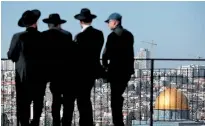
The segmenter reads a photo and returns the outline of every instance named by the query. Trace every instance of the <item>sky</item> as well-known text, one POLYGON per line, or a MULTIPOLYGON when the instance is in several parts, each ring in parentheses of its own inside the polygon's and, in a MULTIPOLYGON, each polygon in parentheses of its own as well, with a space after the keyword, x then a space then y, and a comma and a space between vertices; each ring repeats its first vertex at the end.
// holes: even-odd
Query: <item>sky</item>
MULTIPOLYGON (((59 13, 62 19, 68 20, 67 22, 61 26, 66 30, 70 31, 74 37, 81 29, 79 23, 79 21, 74 19, 74 15, 79 13, 82 8, 89 8, 93 14, 97 14, 97 18, 92 22, 94 27, 103 31, 106 44, 107 35, 111 32, 108 28, 106 23, 104 22, 112 12, 118 12, 123 16, 122 21, 123 27, 132 32, 134 36, 135 41, 134 46, 135 56, 140 48, 147 48, 152 51, 152 58, 196 58, 199 56, 205 58, 205 2, 138 2, 140 1, 132 2, 73 2, 69 1, 59 2, 25 2, 27 1, 19 2, 1 2, 1 58, 7 58, 6 54, 9 48, 10 43, 12 35, 15 33, 26 30, 17 26, 18 21, 24 11, 30 9, 39 9, 41 12, 41 16, 38 22, 40 31, 47 30, 47 25, 41 21, 42 19, 47 18, 50 13, 59 13), (151 42, 152 40, 158 45, 151 48, 151 44, 143 43, 141 41, 151 42)), ((172 62, 162 61, 157 64, 161 67, 175 67, 182 64, 190 64, 190 62, 172 62)), ((205 64, 205 62, 203 62, 199 64, 205 64)))

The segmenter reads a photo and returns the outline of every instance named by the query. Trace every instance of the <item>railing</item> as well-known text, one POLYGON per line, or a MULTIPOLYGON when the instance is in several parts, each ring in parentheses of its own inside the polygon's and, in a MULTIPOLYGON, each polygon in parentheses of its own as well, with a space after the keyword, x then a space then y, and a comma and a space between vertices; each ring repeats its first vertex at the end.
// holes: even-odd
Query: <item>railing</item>
MULTIPOLYGON (((173 122, 197 120, 201 121, 205 121, 205 59, 135 59, 135 73, 129 81, 128 86, 123 95, 125 99, 123 107, 124 122, 127 126, 148 125, 153 126, 157 122, 173 122), (160 68, 155 66, 158 62, 162 62, 165 64, 169 62, 180 62, 181 65, 185 65, 184 62, 193 62, 198 65, 187 66, 176 68, 165 68, 167 67, 160 68)), ((2 78, 1 76, 2 84, 1 92, 2 108, 3 126, 6 126, 8 123, 13 126, 16 126, 16 113, 15 90, 15 79, 14 81, 15 74, 12 62, 6 59, 2 59, 2 78)), ((93 114, 95 123, 101 126, 108 125, 112 125, 112 120, 110 102, 110 84, 101 82, 100 80, 96 80, 96 84, 93 88, 91 95, 91 99, 93 104, 93 114)), ((41 125, 51 126, 52 122, 51 111, 52 96, 47 86, 46 92, 44 109, 42 114, 41 121, 41 125)), ((73 116, 73 125, 78 126, 79 114, 76 105, 73 116)))

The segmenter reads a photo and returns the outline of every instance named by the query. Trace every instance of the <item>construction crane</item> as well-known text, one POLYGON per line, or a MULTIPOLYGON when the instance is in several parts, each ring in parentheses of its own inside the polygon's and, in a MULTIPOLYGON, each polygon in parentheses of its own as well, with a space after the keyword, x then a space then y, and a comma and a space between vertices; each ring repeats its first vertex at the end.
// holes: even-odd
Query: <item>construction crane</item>
MULTIPOLYGON (((151 49, 152 56, 153 54, 153 46, 158 46, 156 45, 158 44, 154 43, 153 39, 152 42, 142 41, 140 42, 145 43, 152 45, 151 46, 150 50, 151 49)), ((150 55, 150 57, 151 57, 151 56, 150 55)))
MULTIPOLYGON (((194 57, 200 60, 200 59, 204 58, 202 57, 198 55, 199 56, 193 55, 188 55, 188 56, 194 57)), ((200 66, 200 61, 196 61, 198 66, 199 64, 200 66)))
MULTIPOLYGON (((196 57, 200 60, 202 58, 204 58, 200 56, 196 57)), ((198 65, 200 66, 200 61, 198 61, 198 65)))

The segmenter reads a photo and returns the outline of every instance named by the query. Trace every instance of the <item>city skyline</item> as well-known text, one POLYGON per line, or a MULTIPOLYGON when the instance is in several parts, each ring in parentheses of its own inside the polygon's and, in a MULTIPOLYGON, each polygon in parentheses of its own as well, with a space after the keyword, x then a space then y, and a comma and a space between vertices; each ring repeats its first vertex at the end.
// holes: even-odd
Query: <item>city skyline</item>
MULTIPOLYGON (((187 72, 179 68, 175 70, 171 70, 170 71, 168 67, 167 70, 161 69, 154 71, 153 85, 151 84, 151 80, 150 73, 147 73, 147 71, 143 71, 137 76, 133 78, 128 82, 128 86, 123 95, 125 99, 123 108, 124 118, 126 123, 133 120, 135 121, 145 122, 149 123, 150 113, 150 98, 153 96, 153 105, 154 109, 158 114, 158 109, 156 109, 156 100, 159 96, 158 102, 162 107, 164 102, 164 97, 160 98, 160 93, 162 97, 164 92, 167 88, 167 97, 171 96, 173 100, 171 101, 184 101, 182 100, 175 100, 181 96, 180 94, 177 95, 176 89, 183 93, 186 98, 189 102, 185 104, 190 107, 189 114, 190 118, 188 120, 191 122, 196 119, 203 121, 205 116, 203 112, 205 109, 205 96, 204 92, 205 86, 204 71, 202 76, 198 78, 198 75, 192 76, 187 75, 187 73, 192 73, 190 68, 187 72), (132 116, 133 111, 135 118, 130 120, 128 116, 132 116), (170 93, 169 87, 175 90, 170 93), (153 95, 152 95, 150 91, 153 87, 153 95)), ((101 81, 97 80, 93 89, 91 95, 92 104, 94 109, 94 116, 95 122, 102 121, 103 119, 104 123, 109 123, 112 119, 112 115, 110 107, 110 84, 106 82, 101 81)), ((10 81, 14 79, 14 71, 3 70, 2 72, 5 76, 2 77, 3 84, 2 85, 2 103, 3 111, 8 115, 11 122, 11 115, 14 123, 16 118, 15 114, 16 110, 14 104, 15 106, 15 83, 10 81)), ((46 95, 44 100, 44 106, 41 121, 43 125, 45 120, 51 122, 51 107, 52 96, 49 90, 49 85, 47 85, 46 95)), ((78 123, 79 116, 76 105, 75 107, 74 116, 75 123, 78 123)), ((165 123, 181 122, 174 117, 171 121, 165 123)), ((164 117, 162 118, 160 117, 163 121, 166 116, 163 111, 160 116, 164 117)), ((158 121, 159 115, 155 115, 154 118, 158 121)), ((177 112, 179 114, 183 113, 181 110, 177 112)), ((154 121, 154 123, 160 123, 160 121, 158 122, 154 121)), ((205 71, 204 67, 202 70, 205 71)))
MULTIPOLYGON (((39 26, 39 30, 42 31, 47 29, 47 25, 42 22, 42 18, 47 18, 50 13, 59 13, 62 19, 66 19, 67 23, 65 25, 61 26, 73 34, 73 38, 80 30, 79 22, 72 17, 76 14, 79 13, 80 9, 86 7, 90 9, 92 13, 96 14, 98 16, 96 20, 93 21, 93 26, 103 31, 106 44, 107 35, 111 32, 107 26, 104 22, 107 18, 112 12, 119 12, 123 17, 123 26, 132 32, 135 38, 134 50, 136 55, 140 48, 147 48, 154 52, 154 57, 161 58, 196 58, 199 56, 205 59, 205 50, 202 48, 205 47, 205 17, 203 16, 205 12, 205 2, 69 2, 2 2, 2 45, 1 58, 7 58, 6 54, 8 50, 10 43, 12 35, 17 32, 23 31, 25 29, 17 27, 17 22, 20 17, 25 10, 30 9, 39 9, 42 13, 39 21, 38 22, 39 26), (151 42, 153 39, 157 46, 154 46, 151 50, 149 44, 143 43, 141 41, 151 42)), ((167 62, 167 60, 165 64, 163 61, 157 64, 157 66, 164 67, 175 67, 181 65, 180 63, 167 62)), ((188 62, 183 62, 183 64, 193 64, 188 62)))

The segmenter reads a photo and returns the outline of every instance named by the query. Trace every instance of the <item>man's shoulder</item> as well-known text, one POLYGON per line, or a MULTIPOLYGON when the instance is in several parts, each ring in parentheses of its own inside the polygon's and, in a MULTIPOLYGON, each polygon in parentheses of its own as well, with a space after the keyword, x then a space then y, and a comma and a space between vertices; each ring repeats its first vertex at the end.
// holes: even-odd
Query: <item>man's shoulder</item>
POLYGON ((102 32, 102 31, 93 27, 92 26, 92 30, 96 33, 97 33, 101 34, 102 32))
POLYGON ((43 37, 46 37, 56 35, 58 34, 58 31, 53 29, 50 29, 46 30, 42 32, 41 33, 43 37))
POLYGON ((86 37, 90 36, 95 37, 103 34, 103 32, 102 31, 91 26, 91 27, 88 28, 84 31, 77 34, 76 37, 86 37))
POLYGON ((46 31, 42 31, 41 34, 47 34, 51 31, 49 30, 44 30, 46 31))
POLYGON ((129 30, 125 29, 124 28, 124 32, 126 35, 133 36, 133 35, 129 30))
POLYGON ((66 35, 72 35, 71 32, 68 31, 63 29, 60 29, 59 31, 66 35))
MULTIPOLYGON (((129 30, 125 29, 123 29, 123 31, 122 36, 133 37, 133 35, 129 30)), ((108 36, 109 39, 116 38, 117 36, 115 32, 111 32, 108 36)))
POLYGON ((41 32, 44 34, 55 32, 58 30, 56 29, 49 29, 41 32))
POLYGON ((115 37, 117 35, 112 31, 109 35, 108 33, 108 38, 115 37))
POLYGON ((23 32, 18 32, 13 35, 13 37, 19 37, 26 34, 28 32, 26 31, 21 31, 23 32))
POLYGON ((44 34, 48 34, 59 33, 67 35, 71 35, 71 33, 70 32, 63 29, 48 29, 50 30, 46 30, 41 33, 44 34))

